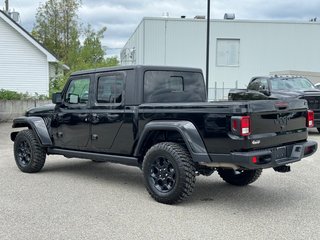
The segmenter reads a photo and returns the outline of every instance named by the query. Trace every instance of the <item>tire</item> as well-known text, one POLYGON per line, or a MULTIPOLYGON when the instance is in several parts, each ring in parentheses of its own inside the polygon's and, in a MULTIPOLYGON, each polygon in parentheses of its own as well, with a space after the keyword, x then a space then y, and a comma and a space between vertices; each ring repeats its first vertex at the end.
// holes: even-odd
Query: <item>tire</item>
POLYGON ((320 128, 317 128, 317 129, 320 134, 320 128))
POLYGON ((14 155, 16 163, 18 167, 22 172, 31 173, 39 172, 43 167, 45 163, 46 156, 46 152, 44 148, 40 144, 33 131, 29 129, 30 130, 24 130, 19 132, 14 142, 14 155))
POLYGON ((153 199, 161 203, 172 204, 180 202, 192 194, 195 184, 195 179, 196 171, 195 166, 188 151, 183 147, 177 143, 163 142, 155 145, 148 150, 144 158, 142 169, 147 190, 153 199))
POLYGON ((219 170, 218 168, 218 173, 223 180, 228 183, 233 185, 240 186, 244 186, 252 183, 256 181, 260 176, 262 172, 262 169, 250 170, 236 170, 236 171, 232 169, 224 169, 220 168, 219 170))

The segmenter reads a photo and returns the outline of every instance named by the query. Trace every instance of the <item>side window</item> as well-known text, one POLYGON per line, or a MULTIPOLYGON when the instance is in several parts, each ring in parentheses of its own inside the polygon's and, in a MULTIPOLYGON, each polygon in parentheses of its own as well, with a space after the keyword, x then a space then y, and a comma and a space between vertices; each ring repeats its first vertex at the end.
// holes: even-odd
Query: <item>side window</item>
POLYGON ((181 102, 200 102, 205 101, 206 96, 203 78, 202 74, 197 72, 171 71, 151 70, 147 70, 144 75, 144 102, 149 103, 158 103, 181 102))
POLYGON ((111 75, 103 76, 98 79, 97 94, 97 102, 100 103, 121 103, 123 99, 124 81, 124 76, 121 74, 114 74, 116 75, 111 75))
POLYGON ((260 86, 261 82, 261 80, 259 79, 257 79, 255 80, 249 84, 248 89, 251 90, 259 91, 260 86))
POLYGON ((87 104, 89 98, 89 94, 90 78, 83 78, 81 79, 75 79, 70 82, 68 89, 65 96, 65 102, 71 104, 87 104))
POLYGON ((267 90, 269 89, 268 84, 268 83, 267 79, 257 79, 255 80, 249 84, 248 88, 249 90, 262 91, 267 90))
POLYGON ((268 84, 268 80, 266 79, 261 79, 260 91, 261 90, 268 90, 269 89, 268 84))

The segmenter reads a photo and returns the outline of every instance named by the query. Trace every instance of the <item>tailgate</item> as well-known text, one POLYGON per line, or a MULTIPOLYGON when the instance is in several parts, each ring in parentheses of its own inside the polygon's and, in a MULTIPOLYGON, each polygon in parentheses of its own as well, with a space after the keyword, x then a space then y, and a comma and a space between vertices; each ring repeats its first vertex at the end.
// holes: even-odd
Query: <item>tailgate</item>
POLYGON ((245 143, 247 149, 257 149, 282 145, 300 141, 307 139, 306 114, 307 112, 307 103, 305 100, 295 99, 290 99, 290 101, 277 100, 257 101, 249 101, 248 108, 251 124, 250 123, 251 131, 251 135, 247 137, 246 144, 245 143))
POLYGON ((310 94, 310 93, 300 98, 307 100, 309 109, 313 110, 314 111, 314 115, 316 127, 319 127, 320 125, 320 98, 319 93, 316 95, 310 94))

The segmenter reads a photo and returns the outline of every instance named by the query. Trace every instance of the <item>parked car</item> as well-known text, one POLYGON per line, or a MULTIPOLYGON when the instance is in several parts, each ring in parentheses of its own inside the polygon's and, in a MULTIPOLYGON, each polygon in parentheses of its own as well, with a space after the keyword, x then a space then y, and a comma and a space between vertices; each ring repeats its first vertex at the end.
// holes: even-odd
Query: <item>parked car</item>
POLYGON ((317 89, 320 89, 320 83, 316 83, 315 86, 317 89))

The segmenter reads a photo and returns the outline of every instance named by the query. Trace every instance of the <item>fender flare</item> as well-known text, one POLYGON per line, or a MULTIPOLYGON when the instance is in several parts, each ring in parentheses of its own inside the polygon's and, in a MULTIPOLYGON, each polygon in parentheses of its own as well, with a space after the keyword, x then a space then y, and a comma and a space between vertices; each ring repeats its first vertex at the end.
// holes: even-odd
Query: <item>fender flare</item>
MULTIPOLYGON (((52 141, 48 132, 48 130, 44 121, 41 117, 20 117, 15 119, 14 118, 12 128, 16 128, 27 127, 32 129, 35 133, 41 144, 41 145, 46 146, 53 146, 52 141)), ((11 135, 11 139, 13 142, 17 134, 17 132, 12 132, 11 135)))
POLYGON ((200 135, 198 131, 192 122, 188 121, 176 121, 164 120, 162 121, 152 121, 146 124, 143 130, 140 135, 139 140, 135 148, 134 152, 134 156, 138 156, 149 133, 153 131, 162 130, 176 131, 180 133, 191 155, 194 162, 212 162, 207 152, 206 148, 200 135))

